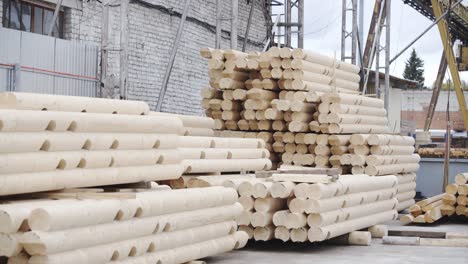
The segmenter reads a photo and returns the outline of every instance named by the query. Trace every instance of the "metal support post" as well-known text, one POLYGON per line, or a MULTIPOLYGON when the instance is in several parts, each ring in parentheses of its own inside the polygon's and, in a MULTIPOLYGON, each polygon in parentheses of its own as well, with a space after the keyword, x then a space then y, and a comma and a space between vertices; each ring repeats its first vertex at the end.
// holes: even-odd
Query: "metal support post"
POLYGON ((221 1, 223 0, 216 0, 216 30, 215 43, 215 47, 216 49, 220 49, 221 47, 221 42, 222 26, 221 22, 222 20, 221 16, 222 12, 222 8, 221 1))
POLYGON ((127 99, 127 92, 128 62, 128 18, 129 4, 129 0, 121 0, 120 9, 120 13, 121 17, 120 22, 120 49, 121 47, 120 56, 120 83, 119 87, 120 93, 120 99, 127 99))
POLYGON ((231 49, 237 49, 238 41, 238 0, 230 0, 232 1, 231 22, 231 49))
POLYGON ((347 0, 342 0, 342 20, 341 43, 341 60, 344 61, 349 58, 351 63, 356 64, 357 35, 357 11, 358 5, 357 0, 351 0, 352 7, 348 8, 347 4, 347 0), (352 39, 351 40, 351 47, 350 56, 347 56, 347 42, 346 44, 348 38, 352 39), (351 12, 351 26, 348 30, 347 21, 347 12, 351 12))
POLYGON ((100 80, 100 97, 105 98, 112 98, 112 93, 110 89, 108 79, 107 81, 108 71, 108 42, 109 20, 109 6, 107 2, 103 4, 102 22, 101 37, 101 63, 100 80))
POLYGON ((304 0, 297 0, 298 8, 298 20, 299 24, 298 29, 298 48, 303 48, 304 46, 304 38, 303 40, 304 34, 304 26, 303 28, 304 20, 304 0))
POLYGON ((13 91, 21 91, 21 65, 19 64, 15 64, 13 68, 14 83, 13 84, 13 91))
POLYGON ((56 21, 62 4, 63 0, 58 0, 56 5, 52 19, 51 24, 47 32, 47 36, 51 36, 56 21))
POLYGON ((346 37, 347 33, 346 28, 346 20, 347 6, 347 2, 346 0, 342 0, 342 16, 341 35, 341 61, 345 61, 346 55, 346 37))
POLYGON ((447 61, 444 52, 442 52, 442 54, 439 66, 437 77, 433 88, 431 100, 428 108, 428 112, 425 123, 424 130, 425 131, 429 131, 432 121, 434 112, 437 105, 438 99, 443 82, 444 77, 446 73, 447 67, 447 61))
MULTIPOLYGON (((384 9, 385 4, 386 0, 382 0, 379 12, 377 16, 377 19, 375 29, 373 34, 371 34, 375 37, 373 37, 372 44, 370 50, 368 64, 367 62, 368 67, 366 68, 366 72, 364 78, 362 94, 366 94, 367 90, 367 86, 370 72, 370 69, 373 63, 374 56, 374 52, 375 54, 380 51, 380 43, 379 45, 376 38, 380 39, 380 31, 381 27, 379 26, 383 17, 384 9)), ((366 62, 366 54, 367 52, 365 50, 364 58, 364 62, 366 62)), ((368 38, 368 43, 369 41, 369 36, 368 38)), ((366 50, 367 48, 367 43, 366 45, 366 50)))
POLYGON ((161 109, 165 94, 167 90, 167 87, 170 75, 171 74, 177 52, 180 42, 181 37, 183 32, 184 26, 189 9, 191 1, 192 0, 186 0, 184 9, 177 31, 176 37, 172 46, 172 50, 170 56, 169 62, 164 76, 162 86, 161 86, 159 95, 156 107, 156 111, 161 111, 161 109))
POLYGON ((292 21, 291 12, 291 4, 292 4, 291 0, 285 0, 285 46, 290 47, 291 47, 291 27, 290 25, 292 21))
POLYGON ((251 4, 248 20, 246 28, 246 31, 244 37, 242 51, 245 52, 249 33, 251 26, 252 19, 253 15, 253 12, 255 8, 255 1, 252 1, 251 4))
POLYGON ((386 34, 385 41, 385 74, 384 95, 384 107, 387 111, 387 115, 389 113, 390 79, 390 51, 391 29, 391 0, 387 0, 385 4, 386 4, 386 15, 385 30, 386 34))

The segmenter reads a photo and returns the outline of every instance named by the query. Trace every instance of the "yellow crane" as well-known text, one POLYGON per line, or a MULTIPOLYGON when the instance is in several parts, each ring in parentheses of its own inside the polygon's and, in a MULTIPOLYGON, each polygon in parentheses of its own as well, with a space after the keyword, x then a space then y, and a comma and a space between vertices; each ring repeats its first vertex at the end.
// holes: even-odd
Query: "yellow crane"
POLYGON ((437 78, 433 89, 433 93, 429 107, 424 129, 425 131, 429 130, 437 103, 446 69, 448 68, 452 77, 453 83, 461 113, 464 121, 465 130, 468 130, 468 112, 459 74, 459 70, 467 70, 468 60, 468 8, 462 3, 450 0, 403 0, 404 3, 409 5, 428 18, 435 21, 439 20, 437 24, 444 49, 440 63, 437 78), (461 55, 457 63, 453 49, 453 44, 456 40, 460 40, 461 44, 459 50, 461 55), (446 15, 447 10, 450 12, 446 15))

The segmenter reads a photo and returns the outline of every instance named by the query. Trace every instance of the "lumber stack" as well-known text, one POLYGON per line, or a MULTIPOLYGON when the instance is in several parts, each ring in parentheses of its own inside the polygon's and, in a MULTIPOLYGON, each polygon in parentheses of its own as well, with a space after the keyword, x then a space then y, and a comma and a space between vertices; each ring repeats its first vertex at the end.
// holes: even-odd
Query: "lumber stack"
POLYGON ((240 230, 246 231, 251 239, 259 241, 266 241, 275 238, 283 241, 304 242, 308 241, 312 242, 328 240, 358 230, 370 227, 389 220, 396 219, 397 215, 396 207, 398 203, 396 196, 397 177, 393 176, 374 177, 366 175, 340 175, 339 178, 325 174, 318 174, 316 169, 309 174, 305 169, 301 172, 293 168, 286 166, 284 171, 273 172, 270 178, 240 178, 222 179, 211 183, 233 188, 239 193, 239 201, 243 206, 243 211, 237 220, 240 230))
MULTIPOLYGON (((272 167, 272 163, 269 158, 270 154, 263 139, 254 137, 238 139, 239 138, 214 137, 180 136, 178 149, 182 158, 182 164, 184 171, 181 178, 166 182, 173 188, 186 188, 192 178, 203 176, 208 178, 223 173, 225 178, 235 177, 237 178, 243 175, 248 175, 247 172, 254 172, 260 170, 267 170, 272 167)), ((205 187, 208 183, 204 180, 200 187, 205 187)))
POLYGON ((267 132, 250 132, 248 133, 237 131, 236 132, 247 134, 240 139, 235 139, 226 135, 215 135, 213 128, 215 121, 211 118, 154 112, 150 112, 150 115, 167 116, 173 116, 178 118, 183 122, 185 134, 179 138, 178 149, 183 161, 184 173, 181 178, 163 182, 174 188, 186 188, 189 180, 195 176, 204 176, 217 175, 223 173, 235 173, 230 175, 234 177, 239 176, 238 172, 244 172, 271 169, 271 164, 270 153, 268 147, 271 147, 271 134, 267 132))
MULTIPOLYGON (((418 152, 422 157, 444 157, 446 152, 445 148, 420 148, 419 147, 418 152)), ((468 158, 468 148, 450 148, 450 157, 457 158, 468 158)))
POLYGON ((214 136, 214 131, 215 123, 214 119, 208 117, 194 116, 177 114, 173 114, 160 112, 156 112, 150 111, 148 115, 165 116, 170 116, 178 118, 182 121, 183 129, 182 135, 187 136, 205 136, 210 137, 214 136))
POLYGON ((304 134, 314 132, 313 128, 318 120, 318 113, 317 108, 323 93, 333 92, 357 94, 360 78, 358 74, 359 70, 357 66, 339 61, 313 52, 300 49, 293 49, 273 47, 265 53, 245 53, 233 50, 219 50, 201 49, 201 55, 208 60, 210 83, 210 87, 202 90, 202 105, 206 110, 206 115, 215 119, 215 128, 221 130, 256 132, 261 131, 268 134, 268 138, 273 138, 271 145, 273 166, 276 167, 277 156, 281 155, 281 163, 301 165, 314 165, 313 143, 307 144, 303 142, 304 134), (283 142, 282 136, 284 132, 289 132, 283 142), (299 134, 296 143, 295 134, 299 134))
POLYGON ((395 176, 372 177, 367 175, 342 175, 336 182, 325 184, 314 184, 310 185, 303 191, 305 186, 301 188, 297 185, 294 191, 296 197, 290 203, 289 209, 294 213, 302 213, 307 215, 308 231, 308 240, 312 242, 325 240, 387 221, 392 220, 397 218, 397 211, 395 210, 398 202, 395 197, 396 191, 397 180, 395 176))
POLYGON ((8 257, 11 263, 64 263, 72 261, 80 263, 105 263, 116 261, 124 263, 147 262, 182 263, 243 247, 248 239, 244 232, 237 232, 236 220, 242 211, 235 191, 222 187, 204 189, 172 190, 168 187, 140 188, 148 182, 179 179, 184 172, 197 170, 206 172, 233 171, 267 169, 270 165, 263 141, 258 139, 235 140, 211 137, 206 134, 198 136, 185 135, 188 127, 211 130, 210 119, 151 113, 144 102, 15 93, 0 93, 0 170, 0 256, 8 257), (184 163, 187 155, 194 155, 182 150, 180 146, 200 148, 200 144, 207 144, 204 155, 211 157, 210 163, 203 163, 202 157, 188 164, 184 163))
POLYGON ((0 205, 1 216, 0 221, 0 256, 9 257, 9 263, 82 263, 107 263, 116 261, 120 263, 183 263, 243 247, 246 243, 248 238, 244 232, 238 232, 235 220, 242 211, 242 206, 237 202, 237 193, 232 189, 220 187, 177 190, 149 190, 137 193, 133 199, 104 199, 96 200, 90 199, 78 200, 74 199, 54 200, 47 199, 35 200, 24 200, 0 205))
POLYGON ((461 173, 456 175, 455 179, 455 183, 447 185, 445 192, 418 202, 409 208, 410 214, 403 216, 400 220, 405 223, 433 223, 445 216, 449 217, 455 215, 468 217, 468 173, 461 173))
POLYGON ((415 203, 414 199, 416 192, 416 176, 415 172, 419 169, 419 164, 420 158, 418 154, 414 154, 414 138, 408 136, 404 136, 383 134, 354 134, 349 138, 350 145, 347 147, 354 153, 346 155, 340 159, 352 165, 352 174, 364 173, 373 176, 392 175, 396 175, 398 179, 397 194, 397 198, 399 202, 397 210, 401 211, 409 207, 415 203))
POLYGON ((11 195, 74 188, 177 179, 182 175, 183 168, 178 150, 179 135, 183 131, 182 121, 173 117, 146 115, 148 108, 143 102, 77 97, 43 95, 20 93, 0 93, 0 102, 4 102, 0 111, 0 181, 0 195, 11 195))
POLYGON ((202 91, 203 102, 207 115, 214 118, 220 135, 240 138, 249 137, 261 130, 267 131, 273 159, 273 167, 277 168, 281 165, 308 166, 323 168, 337 168, 341 174, 367 174, 372 176, 389 175, 397 175, 400 181, 398 198, 401 203, 398 207, 400 211, 414 204, 415 186, 415 173, 419 167, 419 156, 414 153, 414 138, 391 135, 383 100, 359 95, 359 68, 316 53, 304 50, 273 47, 266 52, 251 54, 230 50, 202 50, 202 56, 208 59, 210 82, 211 87, 202 91), (234 120, 223 119, 223 114, 231 116, 233 103, 238 118, 234 120), (372 136, 370 145, 366 139, 372 136), (355 142, 351 142, 351 138, 356 138, 355 142))
POLYGON ((319 107, 319 115, 318 122, 320 127, 324 128, 331 134, 355 134, 359 133, 372 134, 387 134, 391 132, 388 126, 387 114, 384 108, 383 100, 375 98, 367 97, 355 94, 337 93, 325 93, 322 97, 319 107))

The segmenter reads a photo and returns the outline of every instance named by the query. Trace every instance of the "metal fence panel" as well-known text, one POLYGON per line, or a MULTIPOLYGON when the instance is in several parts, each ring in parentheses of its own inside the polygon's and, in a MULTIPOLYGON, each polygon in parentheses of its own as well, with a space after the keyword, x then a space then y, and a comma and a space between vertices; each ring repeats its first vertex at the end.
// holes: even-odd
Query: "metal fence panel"
POLYGON ((5 91, 12 90, 20 92, 28 92, 96 97, 99 84, 97 72, 99 47, 97 46, 75 41, 64 40, 37 34, 10 29, 0 28, 0 91, 5 91), (11 83, 11 76, 17 76, 12 69, 15 64, 21 65, 19 86, 15 89, 11 83))
POLYGON ((15 91, 22 92, 32 92, 39 93, 54 94, 54 84, 53 86, 54 76, 51 74, 43 73, 42 70, 39 74, 39 69, 43 69, 53 71, 54 70, 54 60, 55 38, 45 36, 37 34, 23 33, 22 31, 21 38, 21 59, 20 63, 22 67, 21 74, 20 88, 15 91))
POLYGON ((13 72, 11 65, 19 62, 20 58, 20 51, 18 48, 21 42, 21 32, 16 30, 8 29, 0 27, 0 92, 4 91, 8 91, 11 87, 11 75, 13 72))

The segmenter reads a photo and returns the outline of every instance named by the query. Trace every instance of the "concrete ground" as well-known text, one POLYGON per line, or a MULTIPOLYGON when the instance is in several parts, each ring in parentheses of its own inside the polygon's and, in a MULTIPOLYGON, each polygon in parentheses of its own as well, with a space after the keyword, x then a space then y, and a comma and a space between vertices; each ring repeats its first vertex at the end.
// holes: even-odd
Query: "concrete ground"
MULTIPOLYGON (((408 246, 384 245, 381 239, 373 239, 371 246, 346 246, 304 243, 283 243, 277 240, 266 242, 250 242, 244 249, 227 253, 206 259, 208 264, 236 264, 243 263, 266 264, 275 264, 292 263, 296 264, 321 263, 357 264, 366 263, 378 264, 409 263, 434 264, 463 263, 468 263, 468 248, 446 247, 408 246)), ((461 222, 440 223, 435 225, 413 226, 400 226, 398 222, 387 223, 389 229, 398 230, 406 229, 466 233, 468 234, 468 219, 461 222)))

